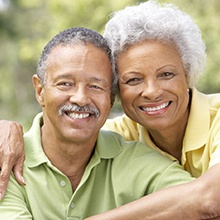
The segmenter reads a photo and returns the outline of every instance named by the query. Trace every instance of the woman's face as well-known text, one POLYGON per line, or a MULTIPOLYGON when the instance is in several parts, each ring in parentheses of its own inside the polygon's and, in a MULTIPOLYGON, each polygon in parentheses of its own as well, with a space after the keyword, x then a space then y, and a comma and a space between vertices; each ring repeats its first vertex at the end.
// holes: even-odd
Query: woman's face
POLYGON ((122 105, 126 114, 133 120, 150 130, 162 130, 173 126, 177 126, 181 123, 186 123, 188 113, 187 108, 189 101, 189 97, 186 74, 183 67, 180 56, 174 46, 167 44, 163 44, 157 41, 144 41, 142 43, 130 46, 126 51, 120 54, 117 65, 119 76, 120 95, 121 97, 122 105))

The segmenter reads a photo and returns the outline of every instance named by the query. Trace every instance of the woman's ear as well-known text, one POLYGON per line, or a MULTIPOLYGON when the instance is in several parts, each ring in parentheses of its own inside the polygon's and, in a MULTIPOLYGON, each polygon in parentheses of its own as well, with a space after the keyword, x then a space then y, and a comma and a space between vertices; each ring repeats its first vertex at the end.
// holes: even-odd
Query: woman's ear
POLYGON ((41 106, 42 107, 46 106, 44 104, 44 89, 40 79, 39 78, 36 74, 34 75, 33 75, 32 79, 33 85, 35 89, 35 95, 38 102, 41 106))

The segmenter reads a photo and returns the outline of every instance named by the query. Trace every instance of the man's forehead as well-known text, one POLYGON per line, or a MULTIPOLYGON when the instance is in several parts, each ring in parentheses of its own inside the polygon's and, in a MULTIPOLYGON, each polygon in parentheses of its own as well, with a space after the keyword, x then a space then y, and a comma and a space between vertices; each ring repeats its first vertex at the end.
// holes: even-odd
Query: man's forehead
POLYGON ((112 73, 111 63, 107 54, 105 51, 92 45, 79 44, 74 47, 70 46, 58 46, 51 52, 51 56, 48 59, 48 71, 50 72, 52 71, 54 77, 64 78, 83 77, 94 81, 101 82, 107 82, 111 81, 112 73))

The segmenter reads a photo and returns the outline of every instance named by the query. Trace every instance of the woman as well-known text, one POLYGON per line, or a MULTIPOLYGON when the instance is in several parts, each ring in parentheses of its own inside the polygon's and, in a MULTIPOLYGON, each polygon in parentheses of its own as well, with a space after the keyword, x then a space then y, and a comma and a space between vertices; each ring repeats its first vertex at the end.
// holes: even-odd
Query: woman
MULTIPOLYGON (((220 94, 205 95, 196 90, 195 85, 204 70, 206 59, 205 46, 199 29, 190 17, 172 5, 160 5, 153 1, 149 1, 136 6, 128 7, 123 10, 116 12, 106 25, 104 36, 108 41, 112 51, 119 80, 120 99, 125 113, 124 115, 107 121, 104 128, 118 132, 128 140, 137 140, 145 143, 171 158, 176 159, 195 177, 199 177, 194 183, 203 188, 200 194, 210 192, 209 200, 213 202, 213 211, 220 202, 219 191, 220 187, 218 181, 220 177, 220 94)), ((132 206, 126 206, 119 210, 127 213, 132 206)), ((110 219, 116 219, 121 215, 115 212, 110 219)), ((96 217, 102 218, 108 219, 105 214, 96 217)), ((211 217, 220 216, 216 214, 211 217)), ((184 200, 181 209, 184 205, 184 200)))
POLYGON ((200 31, 191 18, 173 6, 165 5, 164 7, 151 1, 138 6, 130 7, 116 13, 106 25, 105 36, 109 41, 115 61, 119 79, 120 96, 125 114, 121 117, 108 121, 106 128, 114 130, 120 133, 128 140, 139 140, 156 149, 170 157, 178 159, 181 163, 193 176, 198 177, 210 167, 217 163, 220 163, 220 156, 216 155, 219 147, 220 151, 220 127, 218 123, 220 115, 220 94, 212 95, 205 95, 198 92, 195 88, 195 84, 204 70, 206 58, 205 45, 202 39, 200 31))
MULTIPOLYGON (((187 210, 185 204, 190 203, 193 197, 191 193, 195 188, 195 196, 201 195, 203 199, 201 203, 212 212, 202 213, 204 219, 220 216, 219 206, 220 202, 219 190, 220 166, 220 109, 220 95, 204 95, 196 90, 195 85, 200 75, 204 71, 206 57, 204 44, 202 40, 200 31, 190 17, 171 5, 160 5, 153 1, 149 1, 136 6, 128 7, 123 10, 116 12, 106 25, 105 36, 109 43, 115 62, 115 67, 118 74, 120 96, 125 115, 108 121, 104 128, 113 130, 120 133, 128 140, 139 140, 156 149, 172 159, 176 159, 194 176, 199 178, 178 194, 180 203, 167 212, 178 212, 178 205, 187 210)), ((132 218, 132 214, 136 215, 132 210, 135 206, 137 213, 144 209, 145 203, 135 203, 129 204, 108 213, 101 214, 90 219, 123 219, 123 213, 128 213, 126 219, 132 218)), ((189 219, 199 219, 193 216, 194 209, 189 219)), ((158 212, 162 208, 158 206, 158 212)))

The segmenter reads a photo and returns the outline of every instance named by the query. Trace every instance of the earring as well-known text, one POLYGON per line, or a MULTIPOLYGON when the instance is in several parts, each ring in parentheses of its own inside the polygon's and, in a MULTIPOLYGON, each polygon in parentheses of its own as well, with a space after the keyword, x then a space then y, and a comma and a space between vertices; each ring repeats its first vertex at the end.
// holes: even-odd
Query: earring
POLYGON ((189 88, 188 87, 187 92, 189 92, 189 88))

